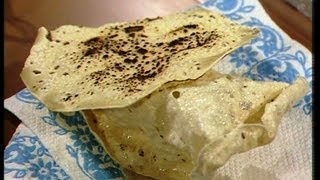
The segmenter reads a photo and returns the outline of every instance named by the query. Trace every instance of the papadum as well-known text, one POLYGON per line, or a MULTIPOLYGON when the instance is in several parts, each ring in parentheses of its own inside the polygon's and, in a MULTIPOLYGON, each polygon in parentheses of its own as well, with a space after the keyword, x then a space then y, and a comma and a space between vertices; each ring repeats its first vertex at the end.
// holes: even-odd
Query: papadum
POLYGON ((108 24, 95 28, 66 25, 53 31, 49 31, 43 27, 39 29, 38 35, 21 74, 21 78, 29 90, 51 110, 65 112, 87 109, 111 108, 128 106, 149 94, 167 82, 178 80, 196 79, 205 73, 219 60, 227 54, 257 37, 259 30, 237 24, 229 20, 222 15, 202 8, 191 10, 153 19, 148 18, 133 22, 129 22, 108 24))
POLYGON ((122 167, 142 175, 152 177, 156 179, 189 179, 208 175, 224 164, 233 154, 240 153, 271 142, 275 135, 280 121, 285 112, 306 93, 308 86, 306 80, 299 77, 292 85, 281 82, 257 82, 241 77, 236 77, 220 74, 214 71, 210 71, 198 79, 180 83, 174 82, 168 83, 147 97, 125 108, 118 108, 83 111, 90 127, 104 146, 106 150, 122 167))

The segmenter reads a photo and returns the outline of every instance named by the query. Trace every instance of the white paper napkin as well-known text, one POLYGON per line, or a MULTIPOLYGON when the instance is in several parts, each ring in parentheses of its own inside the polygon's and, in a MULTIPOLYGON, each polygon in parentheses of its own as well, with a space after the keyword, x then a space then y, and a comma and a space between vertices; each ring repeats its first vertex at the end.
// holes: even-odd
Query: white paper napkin
MULTIPOLYGON (((22 122, 13 138, 7 147, 4 155, 5 167, 4 171, 6 179, 33 178, 38 177, 56 179, 121 179, 123 176, 117 164, 112 161, 90 132, 86 123, 79 113, 67 113, 49 112, 46 107, 34 97, 25 89, 5 101, 5 108, 14 113, 22 122)), ((236 22, 261 29, 261 36, 223 59, 215 68, 222 73, 241 74, 256 80, 271 80, 293 82, 297 75, 305 76, 311 85, 312 75, 312 55, 308 50, 285 34, 268 16, 258 1, 252 0, 208 0, 203 6, 212 10, 219 11, 236 22)), ((255 179, 278 180, 286 179, 291 180, 304 180, 311 179, 311 159, 312 121, 311 117, 312 105, 311 91, 295 107, 288 111, 283 119, 276 137, 272 143, 247 152, 235 155, 222 167, 217 170, 214 179, 237 180, 251 180, 255 179)))

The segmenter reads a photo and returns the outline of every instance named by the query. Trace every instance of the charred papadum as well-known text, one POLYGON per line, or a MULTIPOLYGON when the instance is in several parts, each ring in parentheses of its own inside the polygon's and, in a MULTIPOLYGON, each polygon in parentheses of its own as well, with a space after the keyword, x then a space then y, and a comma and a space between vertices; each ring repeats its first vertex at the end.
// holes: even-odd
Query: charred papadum
POLYGON ((219 60, 227 54, 248 42, 258 35, 258 30, 239 25, 214 12, 200 8, 191 11, 178 13, 160 18, 148 19, 132 22, 109 24, 96 28, 82 27, 67 25, 50 32, 42 27, 39 31, 38 36, 23 69, 21 76, 28 89, 50 109, 63 112, 87 109, 125 107, 148 95, 165 83, 176 80, 196 79, 205 73, 219 60))
POLYGON ((304 78, 300 78, 292 85, 280 82, 257 82, 244 78, 221 75, 214 72, 209 72, 199 79, 182 83, 168 83, 147 97, 125 108, 119 108, 83 111, 85 116, 92 130, 112 157, 123 167, 140 174, 158 179, 189 179, 193 176, 205 176, 211 173, 224 164, 233 154, 240 153, 271 142, 275 136, 280 121, 285 112, 306 93, 308 86, 304 78))

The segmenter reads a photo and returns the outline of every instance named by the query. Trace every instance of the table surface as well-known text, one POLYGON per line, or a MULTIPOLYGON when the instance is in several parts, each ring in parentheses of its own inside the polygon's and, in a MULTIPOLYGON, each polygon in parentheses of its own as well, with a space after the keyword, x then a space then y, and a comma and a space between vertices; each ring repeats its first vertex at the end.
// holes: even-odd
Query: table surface
MULTIPOLYGON (((37 0, 22 1, 14 0, 5 0, 5 85, 4 98, 8 98, 25 87, 20 78, 19 75, 23 67, 24 62, 28 55, 37 33, 39 27, 44 26, 49 29, 53 29, 65 24, 71 24, 87 26, 98 26, 109 22, 130 21, 147 17, 153 17, 166 15, 170 13, 191 7, 205 1, 206 0, 152 0, 137 0, 133 1, 129 0, 119 0, 115 1, 109 0, 98 0, 94 1, 88 0, 83 0, 80 5, 77 0, 61 1, 37 0)), ((311 20, 306 17, 283 0, 277 0, 273 1, 267 0, 260 0, 267 12, 271 17, 289 36, 302 44, 310 50, 312 50, 312 29, 311 20)), ((5 140, 4 145, 6 145, 20 122, 14 115, 5 110, 5 129, 5 140)))

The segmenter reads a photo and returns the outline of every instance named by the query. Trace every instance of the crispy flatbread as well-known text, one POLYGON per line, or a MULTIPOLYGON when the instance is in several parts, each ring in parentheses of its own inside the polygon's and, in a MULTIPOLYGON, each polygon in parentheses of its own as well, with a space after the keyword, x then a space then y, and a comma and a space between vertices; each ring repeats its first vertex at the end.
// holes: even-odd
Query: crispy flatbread
POLYGON ((219 60, 227 54, 250 41, 258 35, 258 30, 237 24, 229 20, 222 15, 202 8, 198 8, 190 11, 173 14, 168 16, 151 19, 147 18, 140 21, 109 24, 94 28, 65 25, 53 31, 49 31, 43 27, 39 29, 38 35, 21 73, 21 77, 27 88, 51 110, 63 112, 74 111, 86 109, 96 109, 122 107, 128 106, 146 96, 167 82, 178 80, 196 79, 205 73, 219 60))
POLYGON ((197 177, 208 175, 224 164, 233 154, 240 153, 271 142, 275 136, 280 120, 286 111, 306 93, 308 86, 305 78, 300 78, 292 85, 280 82, 257 82, 244 78, 220 74, 210 71, 199 79, 181 83, 168 83, 147 97, 125 108, 120 108, 84 111, 85 116, 91 129, 102 143, 107 151, 122 167, 139 174, 157 179, 191 179, 192 176, 197 177))

